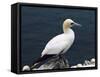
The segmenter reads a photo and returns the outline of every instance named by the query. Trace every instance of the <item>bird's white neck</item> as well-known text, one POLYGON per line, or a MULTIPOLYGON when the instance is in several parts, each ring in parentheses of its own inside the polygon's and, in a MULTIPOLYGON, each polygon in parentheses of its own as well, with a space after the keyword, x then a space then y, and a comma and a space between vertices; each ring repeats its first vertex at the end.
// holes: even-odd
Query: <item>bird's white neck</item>
POLYGON ((63 30, 65 34, 71 32, 72 32, 74 31, 70 28, 65 29, 63 30))

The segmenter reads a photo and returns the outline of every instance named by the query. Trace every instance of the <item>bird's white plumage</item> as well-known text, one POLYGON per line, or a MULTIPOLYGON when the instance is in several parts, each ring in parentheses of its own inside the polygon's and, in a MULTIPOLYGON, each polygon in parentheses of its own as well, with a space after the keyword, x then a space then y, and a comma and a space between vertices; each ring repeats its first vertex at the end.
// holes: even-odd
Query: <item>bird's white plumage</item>
POLYGON ((73 43, 74 41, 75 35, 72 29, 70 28, 65 32, 67 33, 63 33, 61 34, 56 36, 49 41, 45 47, 41 55, 42 56, 46 55, 47 54, 59 54, 60 52, 64 53, 68 50, 73 43), (62 52, 62 51, 63 51, 64 52, 62 52))

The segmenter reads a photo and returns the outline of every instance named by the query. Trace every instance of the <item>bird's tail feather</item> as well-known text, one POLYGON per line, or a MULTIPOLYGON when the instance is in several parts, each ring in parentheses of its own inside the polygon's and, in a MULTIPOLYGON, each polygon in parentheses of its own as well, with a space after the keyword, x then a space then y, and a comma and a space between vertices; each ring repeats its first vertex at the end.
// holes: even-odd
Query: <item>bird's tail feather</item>
POLYGON ((32 63, 32 67, 30 68, 33 68, 37 66, 42 62, 56 55, 43 55, 45 56, 40 57, 37 59, 32 63))

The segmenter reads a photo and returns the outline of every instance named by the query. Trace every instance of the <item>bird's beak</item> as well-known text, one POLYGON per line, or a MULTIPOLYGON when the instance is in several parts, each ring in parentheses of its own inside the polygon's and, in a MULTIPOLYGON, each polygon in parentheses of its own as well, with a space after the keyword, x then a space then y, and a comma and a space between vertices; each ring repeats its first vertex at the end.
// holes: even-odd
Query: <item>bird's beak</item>
POLYGON ((74 22, 73 26, 77 26, 81 27, 82 25, 75 22, 74 22))

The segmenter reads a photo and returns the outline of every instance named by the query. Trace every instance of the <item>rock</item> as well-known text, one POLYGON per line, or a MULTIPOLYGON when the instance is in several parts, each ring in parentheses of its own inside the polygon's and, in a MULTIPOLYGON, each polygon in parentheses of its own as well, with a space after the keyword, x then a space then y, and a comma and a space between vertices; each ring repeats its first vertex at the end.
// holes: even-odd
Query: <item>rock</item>
POLYGON ((77 66, 71 66, 71 68, 77 68, 77 66))
POLYGON ((80 63, 69 67, 68 60, 63 58, 64 57, 55 56, 57 57, 53 57, 42 63, 36 63, 36 67, 33 67, 33 65, 30 67, 27 65, 24 66, 22 70, 22 71, 26 71, 39 70, 53 69, 61 69, 70 68, 74 68, 87 67, 95 67, 95 58, 93 58, 90 60, 85 60, 83 64, 80 63))
POLYGON ((62 69, 70 67, 69 66, 68 61, 63 59, 64 58, 54 57, 48 60, 43 64, 41 65, 37 68, 32 68, 32 70, 40 70, 53 69, 62 69))
POLYGON ((82 67, 82 64, 77 64, 77 67, 82 67))
POLYGON ((91 60, 91 63, 95 63, 95 59, 93 57, 91 60))
POLYGON ((83 64, 79 64, 72 66, 71 67, 71 68, 75 68, 84 67, 95 67, 95 58, 90 59, 92 60, 85 60, 83 64))
POLYGON ((85 60, 84 65, 88 65, 92 63, 88 60, 85 60))
POLYGON ((22 72, 23 71, 30 71, 30 67, 27 65, 23 66, 22 72))

